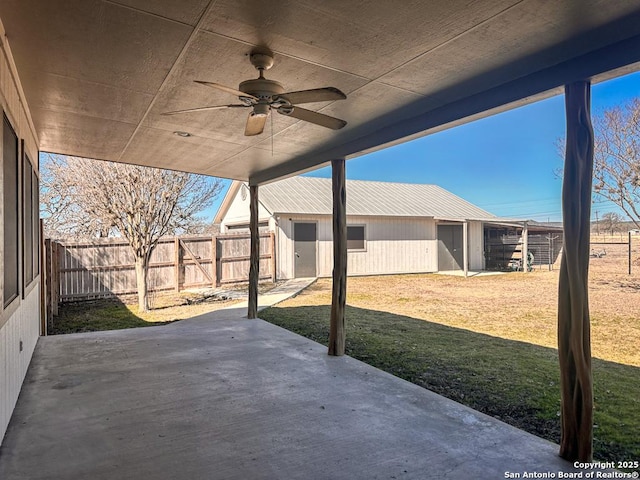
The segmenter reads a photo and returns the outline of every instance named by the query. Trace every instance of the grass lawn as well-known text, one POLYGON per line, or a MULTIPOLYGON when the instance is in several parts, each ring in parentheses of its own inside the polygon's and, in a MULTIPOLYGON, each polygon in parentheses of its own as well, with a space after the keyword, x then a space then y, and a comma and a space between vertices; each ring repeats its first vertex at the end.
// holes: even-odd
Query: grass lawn
MULTIPOLYGON (((559 413, 560 407, 559 372, 556 345, 557 272, 535 272, 531 274, 516 273, 492 277, 465 278, 430 275, 415 275, 350 278, 348 282, 347 335, 347 354, 365 362, 542 437, 558 442, 560 431, 559 413)), ((627 460, 640 458, 640 324, 640 300, 638 276, 611 277, 595 268, 592 276, 591 299, 593 323, 592 335, 594 356, 595 412, 594 444, 596 458, 602 460, 627 460)), ((320 280, 300 295, 260 314, 261 318, 327 345, 331 287, 331 280, 320 280)))
POLYGON ((230 300, 203 299, 196 294, 183 292, 179 293, 161 293, 153 294, 151 298, 151 310, 147 312, 138 312, 137 297, 132 296, 123 301, 116 299, 108 299, 62 304, 59 309, 59 315, 54 318, 53 325, 49 330, 48 334, 62 334, 121 329, 160 325, 206 313, 218 309, 235 302, 230 300))

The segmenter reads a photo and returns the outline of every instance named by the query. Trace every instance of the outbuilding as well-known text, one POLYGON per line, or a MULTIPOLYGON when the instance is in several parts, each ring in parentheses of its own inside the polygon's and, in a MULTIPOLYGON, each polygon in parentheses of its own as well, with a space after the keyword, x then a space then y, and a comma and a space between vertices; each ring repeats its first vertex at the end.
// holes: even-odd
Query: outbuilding
MULTIPOLYGON (((436 185, 347 180, 347 239, 349 275, 367 275, 476 270, 485 269, 484 246, 484 223, 500 222, 498 217, 436 185)), ((331 179, 298 176, 261 186, 259 201, 259 228, 275 233, 277 279, 285 279, 300 277, 331 276, 333 265, 331 179)), ((249 227, 249 188, 245 182, 232 182, 214 221, 221 224, 221 233, 246 233, 249 227)))

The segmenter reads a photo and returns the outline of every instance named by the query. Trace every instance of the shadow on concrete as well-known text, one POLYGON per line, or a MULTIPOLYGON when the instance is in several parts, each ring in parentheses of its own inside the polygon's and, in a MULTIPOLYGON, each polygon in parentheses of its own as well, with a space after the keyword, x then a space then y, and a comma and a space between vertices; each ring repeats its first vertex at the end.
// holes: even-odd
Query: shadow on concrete
MULTIPOLYGON (((400 315, 347 306, 347 354, 378 368, 520 428, 557 443, 560 438, 560 394, 557 350, 517 341, 509 340, 400 315)), ((593 363, 596 410, 594 440, 596 458, 604 460, 622 460, 639 457, 640 452, 638 402, 640 398, 640 368, 594 358, 593 363)), ((276 307, 261 312, 261 318, 325 345, 328 339, 330 306, 276 307)))

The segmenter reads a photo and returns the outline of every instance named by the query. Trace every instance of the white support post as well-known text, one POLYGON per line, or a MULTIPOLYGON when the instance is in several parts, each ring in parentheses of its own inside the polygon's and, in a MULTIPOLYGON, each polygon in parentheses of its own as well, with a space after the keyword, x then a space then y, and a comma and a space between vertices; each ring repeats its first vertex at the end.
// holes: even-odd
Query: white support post
POLYGON ((467 278, 468 276, 468 269, 469 263, 468 259, 469 255, 468 252, 469 248, 468 241, 468 222, 466 219, 463 224, 463 263, 464 277, 467 278))

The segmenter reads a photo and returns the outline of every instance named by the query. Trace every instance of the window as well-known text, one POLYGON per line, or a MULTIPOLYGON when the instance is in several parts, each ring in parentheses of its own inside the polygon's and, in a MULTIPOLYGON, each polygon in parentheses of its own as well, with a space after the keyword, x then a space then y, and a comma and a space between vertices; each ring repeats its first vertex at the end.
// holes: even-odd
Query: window
POLYGON ((40 272, 39 267, 40 269, 40 224, 39 217, 40 213, 39 208, 39 179, 34 169, 32 172, 32 202, 33 248, 32 247, 33 255, 33 277, 35 278, 40 272))
POLYGON ((23 288, 23 296, 25 287, 31 283, 34 277, 33 260, 33 242, 34 238, 33 223, 33 208, 32 183, 33 169, 31 163, 28 157, 24 152, 24 142, 23 145, 23 168, 22 172, 23 188, 23 207, 22 212, 23 216, 22 220, 23 230, 23 277, 24 281, 23 288))
POLYGON ((347 250, 365 250, 365 225, 348 225, 347 228, 347 250))
POLYGON ((3 173, 3 212, 4 230, 3 271, 4 279, 3 290, 4 308, 19 295, 18 247, 18 172, 18 142, 17 137, 7 118, 3 115, 3 141, 2 145, 3 173))

